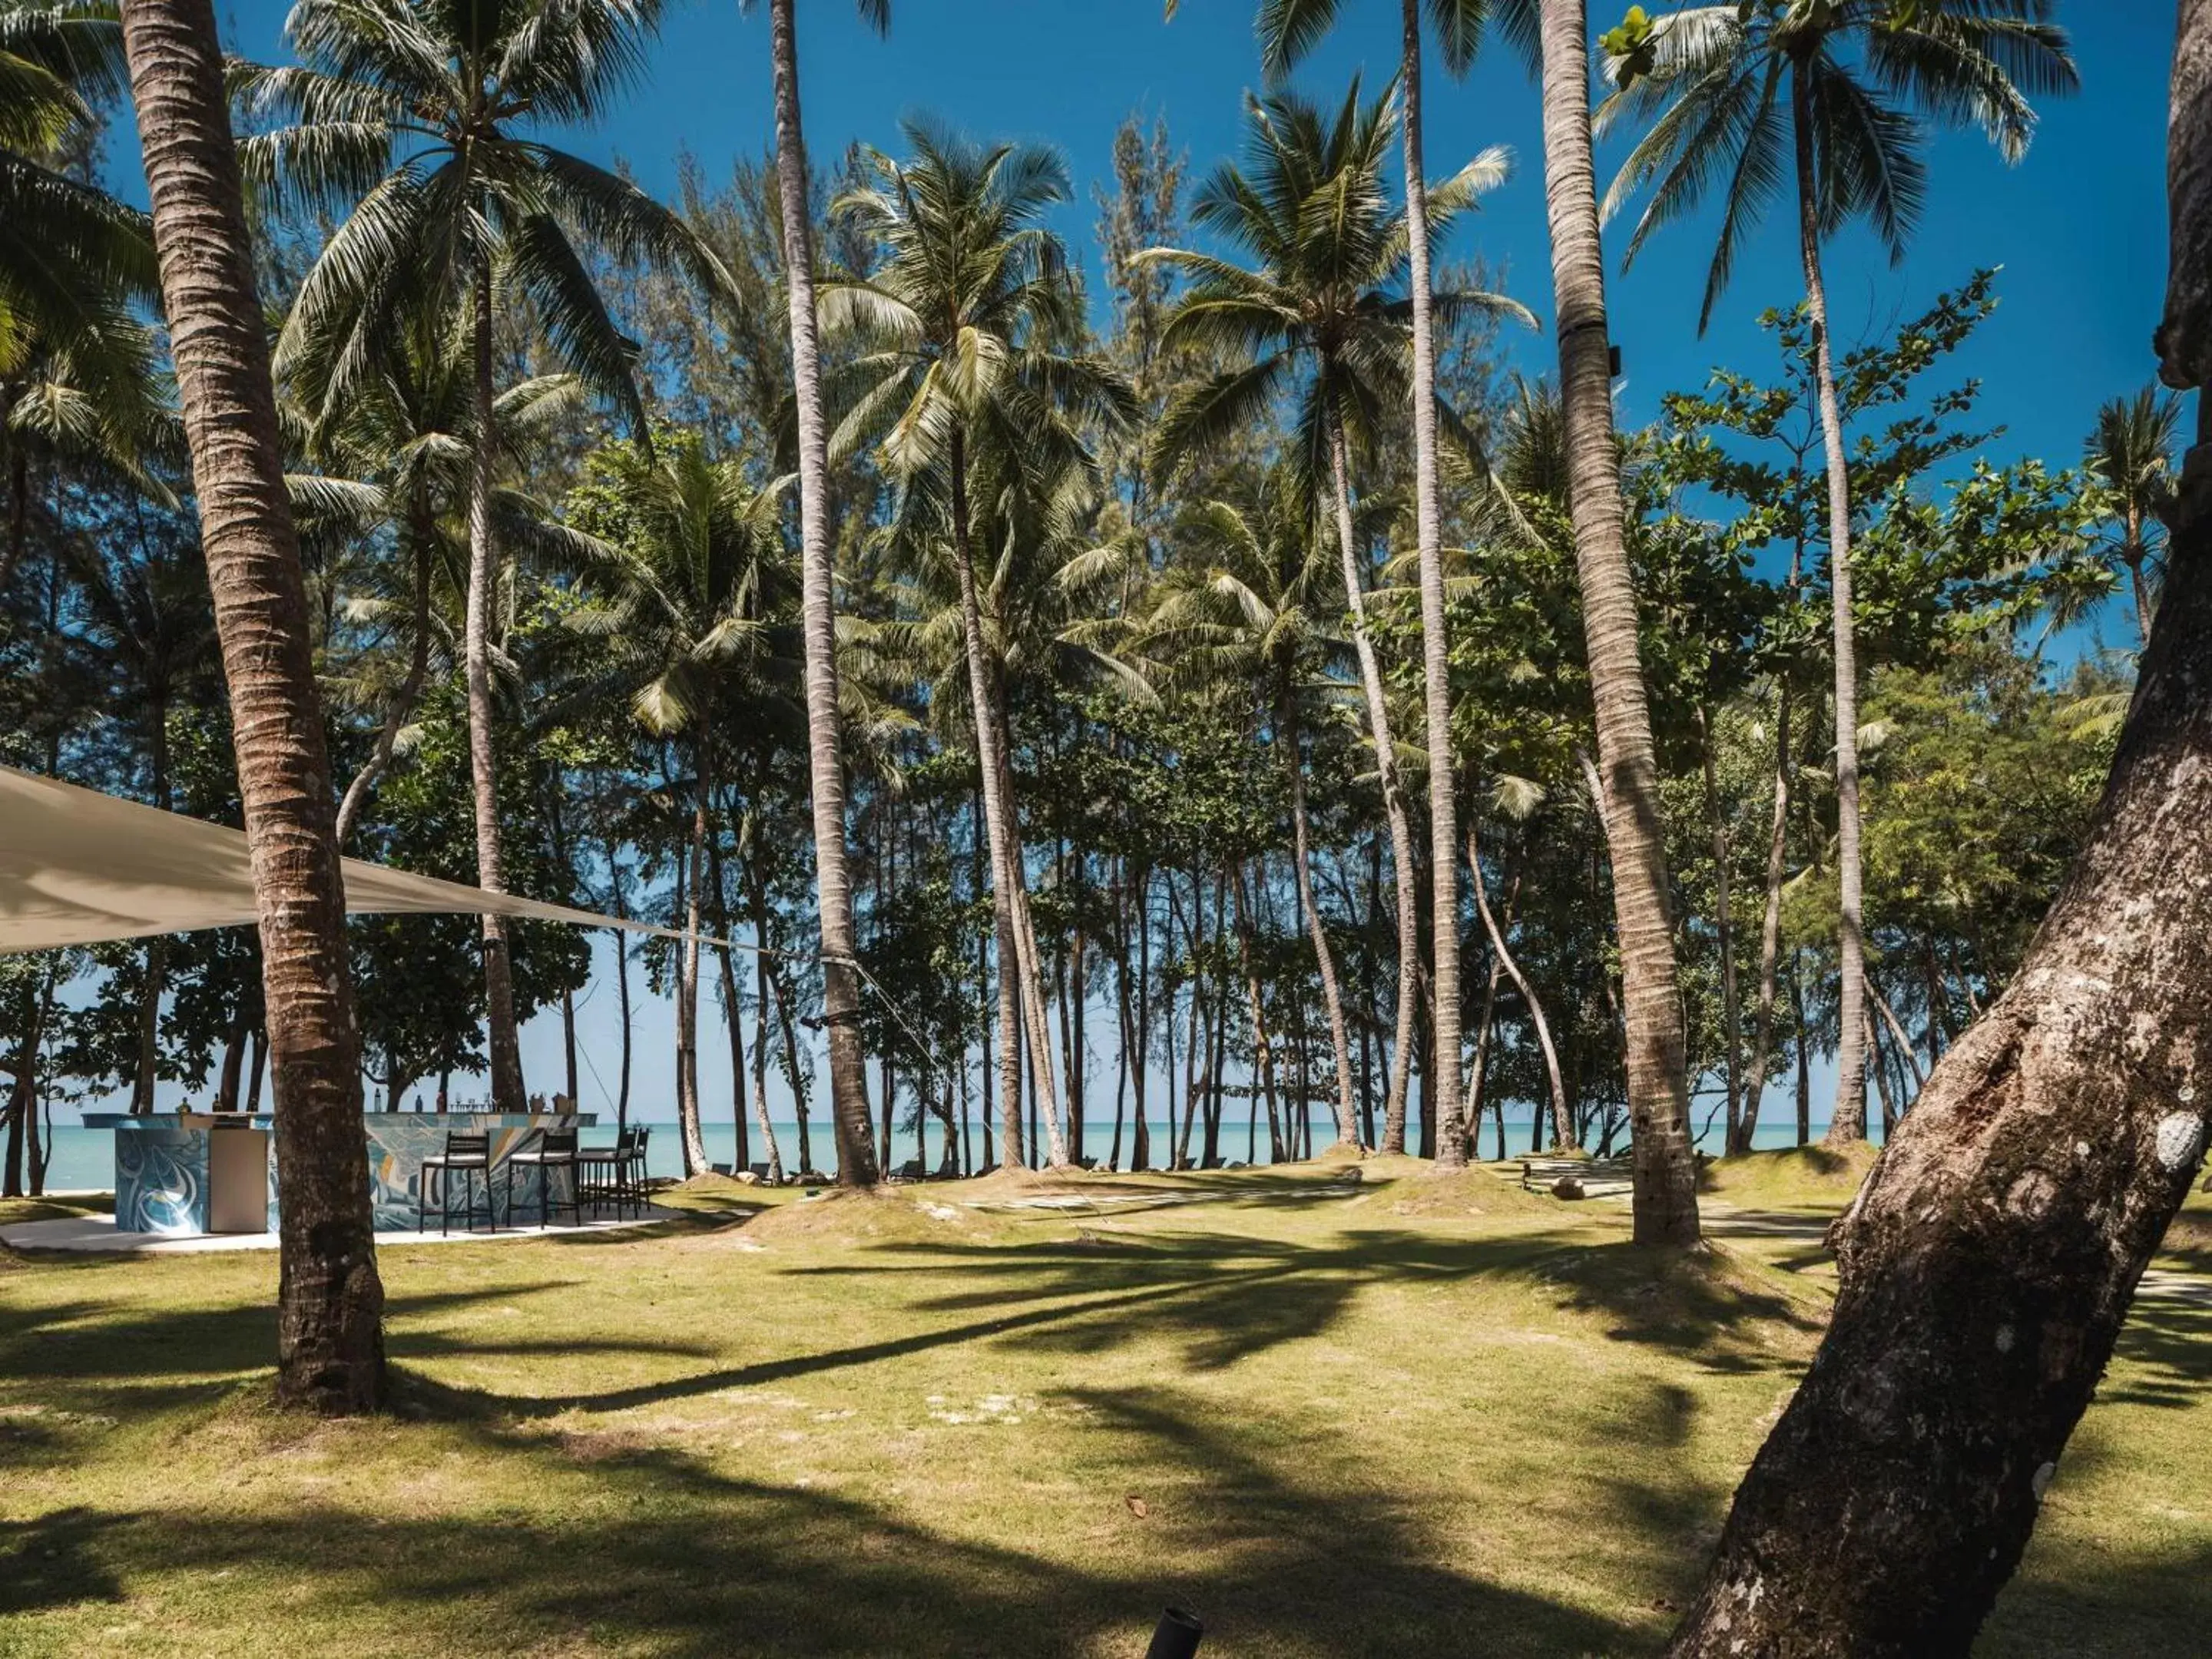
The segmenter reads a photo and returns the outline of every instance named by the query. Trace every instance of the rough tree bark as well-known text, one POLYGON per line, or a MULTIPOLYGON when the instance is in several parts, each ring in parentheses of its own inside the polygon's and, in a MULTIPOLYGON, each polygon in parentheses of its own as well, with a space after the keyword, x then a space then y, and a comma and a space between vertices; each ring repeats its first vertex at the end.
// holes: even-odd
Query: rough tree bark
POLYGON ((258 301, 210 0, 127 0, 122 18, 165 302, 228 689, 263 954, 265 1019, 272 1059, 281 1212, 277 1389, 279 1400, 332 1414, 369 1412, 384 1400, 383 1292, 374 1256, 358 1048, 348 965, 331 776, 314 672, 307 594, 286 489, 263 312, 258 301))
POLYGON ((1688 1116, 1682 1005, 1675 969, 1662 826, 1648 706, 1638 652, 1636 598, 1627 558, 1611 392, 1610 354, 1589 116, 1589 48, 1584 0, 1542 0, 1540 21, 1546 185, 1573 521, 1622 970, 1628 1103, 1633 1138, 1633 1237, 1641 1245, 1693 1243, 1700 1235, 1688 1116))
MULTIPOLYGON (((1807 1376, 1741 1486, 1705 1582, 1671 1650, 1688 1655, 1963 1656, 2027 1546, 2043 1495, 2109 1357, 2136 1283, 2201 1163, 2212 1091, 2212 520, 2205 481, 2212 452, 2200 443, 2185 468, 2169 578, 2096 822, 2010 987, 1950 1049, 1835 1231, 1840 1285, 1830 1328, 1807 1376)), ((2170 185, 2180 247, 2203 248, 2212 215, 2212 0, 2185 0, 2174 74, 2170 185)), ((2181 390, 2204 383, 2212 295, 2200 265, 2176 279, 2160 336, 2163 378, 2181 390)))
POLYGON ((831 1103, 842 1185, 871 1186, 880 1174, 868 1141, 866 1070, 858 1019, 859 995, 846 834, 825 427, 820 391, 820 367, 793 0, 770 0, 779 196, 793 362, 799 485, 803 626, 810 777, 831 1103))

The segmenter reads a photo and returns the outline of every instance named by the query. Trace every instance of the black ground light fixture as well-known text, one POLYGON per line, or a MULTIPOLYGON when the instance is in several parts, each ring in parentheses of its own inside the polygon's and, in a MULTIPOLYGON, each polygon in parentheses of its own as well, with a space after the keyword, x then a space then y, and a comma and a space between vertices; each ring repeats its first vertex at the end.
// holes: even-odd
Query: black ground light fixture
POLYGON ((1205 1629, 1200 1620, 1188 1612, 1171 1607, 1165 1609, 1146 1651, 1146 1659, 1193 1659, 1198 1651, 1205 1629))

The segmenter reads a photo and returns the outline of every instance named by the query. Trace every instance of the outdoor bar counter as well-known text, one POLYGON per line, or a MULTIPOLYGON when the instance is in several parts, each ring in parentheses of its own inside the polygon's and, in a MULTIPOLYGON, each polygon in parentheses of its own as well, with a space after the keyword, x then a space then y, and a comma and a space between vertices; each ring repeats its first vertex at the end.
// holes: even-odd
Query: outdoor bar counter
MULTIPOLYGON (((279 1211, 271 1118, 267 1115, 173 1113, 150 1115, 87 1113, 84 1124, 115 1132, 116 1225, 118 1231, 176 1236, 275 1231, 279 1211)), ((597 1121, 595 1114, 454 1112, 440 1114, 370 1113, 364 1115, 374 1224, 379 1231, 411 1230, 440 1218, 438 1176, 428 1184, 429 1209, 425 1217, 422 1159, 442 1153, 448 1133, 488 1133, 490 1138, 490 1185, 501 1224, 506 1223, 507 1158, 532 1145, 540 1130, 586 1129, 597 1121)), ((514 1218, 538 1218, 541 1178, 554 1179, 556 1206, 569 1202, 573 1170, 517 1167, 514 1185, 514 1218)), ((456 1190, 454 1220, 459 1225, 461 1192, 456 1190)))

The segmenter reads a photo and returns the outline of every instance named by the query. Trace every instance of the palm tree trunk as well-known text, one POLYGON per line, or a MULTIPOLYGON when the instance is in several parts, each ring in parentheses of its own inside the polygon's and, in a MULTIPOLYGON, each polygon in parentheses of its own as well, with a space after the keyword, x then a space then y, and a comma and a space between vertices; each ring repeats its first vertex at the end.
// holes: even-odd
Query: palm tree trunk
POLYGON ((678 942, 673 1003, 674 1032, 674 1077, 678 1135, 685 1177, 697 1173, 693 1150, 700 1145, 696 1054, 696 1001, 691 993, 696 957, 692 946, 697 927, 693 840, 689 832, 679 835, 674 843, 673 907, 686 919, 685 937, 678 942))
MULTIPOLYGON (((951 434, 949 460, 955 558, 962 609, 964 648, 979 758, 984 822, 992 864, 994 916, 999 921, 1001 978, 1012 974, 1020 1015, 1018 1022, 1007 1015, 1010 1000, 1001 989, 1002 1052, 1012 1053, 1025 1026, 1033 1085, 1045 1115, 1053 1164, 1060 1167, 1068 1161, 1060 1130, 1043 995, 1036 963, 1033 933, 1029 930, 1025 886, 1012 830, 1001 722, 992 680, 969 545, 963 438, 957 429, 951 434)), ((1002 1067, 1012 1086, 1006 1090, 1012 1111, 1018 1084, 1018 1057, 1012 1068, 1002 1067)))
POLYGON ((1699 1232, 1687 1107, 1682 1007, 1675 972, 1663 838, 1653 745, 1638 647, 1636 599, 1626 550, 1589 106, 1589 41, 1583 0, 1542 0, 1540 26, 1546 181, 1573 518, 1623 977, 1627 1090, 1634 1160, 1633 1238, 1643 1245, 1693 1243, 1699 1232))
POLYGON ((1899 1047, 1904 1067, 1911 1074, 1916 1091, 1923 1086, 1925 1080, 1910 1038, 1889 1000, 1885 997, 1873 975, 1869 975, 1866 981, 1869 1004, 1871 1011, 1879 1016, 1899 1047))
POLYGON ((348 786, 338 811, 336 834, 342 850, 367 805, 368 794, 388 767, 400 732, 413 713, 427 678, 430 639, 430 562, 427 526, 417 525, 413 540, 414 574, 411 619, 413 641, 408 672, 384 719, 374 751, 348 786))
MULTIPOLYGON (((615 952, 621 1028, 617 1102, 617 1128, 628 1128, 633 1047, 633 1012, 629 978, 629 945, 626 934, 617 931, 612 941, 615 952)), ((627 920, 626 902, 617 843, 611 835, 607 847, 612 914, 619 920, 627 920)))
POLYGON ((732 1175, 744 1171, 750 1163, 747 1128, 746 1058, 743 1032, 743 1013, 733 950, 727 942, 733 933, 720 837, 709 842, 709 863, 714 923, 721 941, 717 946, 719 975, 731 1053, 734 1142, 732 1175))
MULTIPOLYGON (((1495 1013, 1498 989, 1504 975, 1504 958, 1492 950, 1486 979, 1470 1075, 1467 1109, 1468 1157, 1478 1159, 1480 1119, 1486 1090, 1486 1074, 1495 1025, 1495 1013)), ((1504 1157, 1504 1099, 1497 1102, 1497 1144, 1500 1160, 1504 1157)), ((1516 906, 1518 878, 1507 894, 1504 922, 1510 927, 1516 906)), ((1471 879, 1480 883, 1480 871, 1471 869, 1471 879)))
POLYGON ((1398 941, 1398 976, 1395 1033, 1386 1097, 1382 1151, 1402 1154, 1405 1149, 1407 1084, 1414 1043, 1413 1021, 1420 977, 1413 851, 1391 732, 1383 681, 1368 627, 1352 516, 1347 448, 1340 421, 1331 412, 1329 438, 1334 504, 1343 575, 1392 848, 1394 892, 1398 941))
POLYGON ((1252 1028, 1256 1084, 1249 1121, 1255 1123, 1260 1095, 1263 1094, 1270 1126, 1271 1163, 1283 1163, 1285 1156, 1271 1037, 1267 1024, 1262 992, 1254 964, 1252 931, 1242 866, 1233 866, 1229 872, 1233 900, 1235 923, 1252 1028))
POLYGON ((1819 212, 1814 168, 1811 90, 1802 64, 1792 66, 1791 82, 1800 240, 1826 467, 1835 679, 1835 737, 1839 900, 1839 985, 1836 1094, 1825 1145, 1839 1146, 1865 1139, 1865 1010, 1859 773, 1856 744, 1857 680, 1852 611, 1850 526, 1848 471, 1820 258, 1819 212))
POLYGON ((1435 1124, 1438 1166, 1455 1169, 1466 1163, 1461 1081, 1462 1025, 1458 899, 1455 881, 1457 837, 1449 675, 1449 654, 1441 542, 1431 260, 1422 145, 1421 46, 1419 0, 1401 0, 1403 115, 1401 125, 1408 235, 1413 364, 1413 425, 1414 441, 1416 524, 1425 672, 1425 699, 1431 823, 1433 1037, 1437 1060, 1424 1094, 1428 1119, 1435 1124))
POLYGON ((1727 1149, 1733 1154, 1747 1153, 1752 1148, 1771 1049, 1779 948, 1781 895, 1786 862, 1786 831, 1790 798, 1790 713, 1787 682, 1778 688, 1774 797, 1765 876, 1760 951, 1760 975, 1753 1050, 1737 1133, 1727 1149))
POLYGON ((842 1185, 872 1186, 880 1174, 869 1142, 866 1070, 858 1018, 859 999, 846 835, 827 459, 808 207, 808 171, 804 144, 793 0, 769 0, 779 192, 792 350, 799 480, 803 621, 810 777, 831 1103, 842 1185))
MULTIPOLYGON (((465 604, 465 659, 471 766, 479 885, 491 892, 504 892, 501 826, 498 811, 489 658, 491 611, 499 575, 491 518, 495 470, 492 276, 488 251, 478 251, 473 282, 474 444, 469 511, 471 562, 465 604)), ((482 919, 483 961, 486 990, 489 1075, 494 1110, 514 1114, 527 1109, 514 1006, 507 918, 488 913, 482 919)))
POLYGON ((1285 684, 1279 692, 1277 723, 1289 776, 1293 835, 1294 872, 1298 904, 1316 957, 1325 1008, 1328 1018, 1337 1085, 1335 1119, 1337 1145, 1357 1147, 1360 1143, 1354 1107, 1349 1039, 1334 955, 1316 902, 1311 874, 1309 823, 1301 749, 1293 691, 1285 684))
POLYGON ((1725 1092, 1724 1146, 1733 1146, 1736 1140, 1741 1098, 1741 1024, 1734 929, 1732 923, 1729 838, 1720 804, 1711 710, 1701 708, 1698 713, 1704 791, 1715 871, 1716 896, 1715 921, 1721 968, 1725 1092))
POLYGON ((1514 985, 1528 1011, 1547 1071, 1554 1148, 1563 1148, 1576 1144, 1576 1136, 1559 1061, 1544 1007, 1513 956, 1489 902, 1480 866, 1477 828, 1471 815, 1466 827, 1466 852, 1479 913, 1497 960, 1514 985))
POLYGON ((769 949, 768 902, 765 882, 757 857, 748 857, 744 867, 755 935, 756 1002, 753 1051, 753 1105, 766 1153, 771 1184, 781 1185, 785 1170, 769 1109, 767 1086, 769 1056, 768 1021, 771 994, 769 949))
POLYGON ((343 890, 304 579, 285 486, 264 315, 258 297, 213 9, 209 0, 129 0, 122 17, 165 302, 224 667, 256 896, 276 1108, 280 1258, 277 1397, 328 1414, 370 1412, 384 1401, 383 1291, 375 1261, 356 1030, 345 945, 343 890))
POLYGON ((679 1128, 685 1177, 703 1173, 708 1168, 702 1129, 702 1102, 699 1074, 699 1058, 702 912, 708 868, 709 811, 712 800, 712 732, 703 715, 694 734, 696 797, 690 836, 689 887, 685 896, 685 936, 683 942, 679 989, 679 1128))

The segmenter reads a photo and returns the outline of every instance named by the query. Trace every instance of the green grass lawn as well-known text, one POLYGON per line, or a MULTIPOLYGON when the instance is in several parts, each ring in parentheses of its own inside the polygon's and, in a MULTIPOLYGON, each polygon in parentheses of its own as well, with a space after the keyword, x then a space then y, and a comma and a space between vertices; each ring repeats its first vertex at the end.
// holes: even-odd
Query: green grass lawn
MULTIPOLYGON (((1653 1650, 1692 1586, 1735 1483, 1815 1341, 1833 1279, 1806 1225, 1740 1237, 1660 1270, 1625 1246, 1626 1206, 1526 1196, 1486 1172, 1435 1178, 1408 1160, 1373 1160, 1349 1182, 1340 1167, 1082 1182, 1096 1204, 1073 1214, 957 1206, 1022 1194, 1002 1177, 890 1198, 806 1202, 706 1192, 695 1222, 629 1238, 394 1248, 381 1254, 399 1407, 379 1421, 319 1425, 270 1407, 275 1257, 0 1258, 0 1653, 93 1655, 1138 1655, 1164 1602, 1200 1612, 1212 1655, 1630 1654, 1653 1650)), ((2039 1535, 1983 1643, 1990 1654, 2162 1654, 2198 1650, 2212 1619, 2212 1421, 2204 1389, 2209 1309, 2171 1297, 2139 1304, 2119 1358, 2052 1484, 2039 1535)), ((1716 1211, 1806 1222, 1848 1199, 1851 1177, 1769 1154, 1713 1182, 1716 1211)), ((2212 1267, 2211 1209, 2185 1217, 2166 1270, 2212 1267)))

